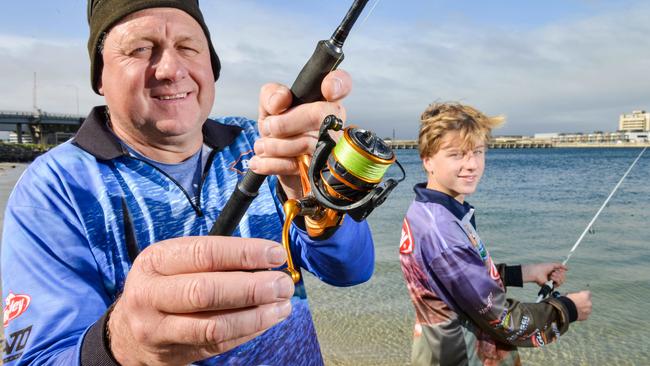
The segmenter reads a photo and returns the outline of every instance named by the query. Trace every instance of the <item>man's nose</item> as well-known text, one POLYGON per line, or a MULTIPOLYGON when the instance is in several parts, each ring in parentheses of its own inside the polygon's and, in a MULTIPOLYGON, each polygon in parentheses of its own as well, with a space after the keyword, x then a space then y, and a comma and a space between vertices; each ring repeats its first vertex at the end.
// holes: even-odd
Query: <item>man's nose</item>
POLYGON ((162 51, 159 62, 156 67, 155 75, 157 80, 167 80, 173 82, 181 80, 187 76, 188 72, 186 67, 184 64, 182 59, 175 49, 167 49, 162 51))

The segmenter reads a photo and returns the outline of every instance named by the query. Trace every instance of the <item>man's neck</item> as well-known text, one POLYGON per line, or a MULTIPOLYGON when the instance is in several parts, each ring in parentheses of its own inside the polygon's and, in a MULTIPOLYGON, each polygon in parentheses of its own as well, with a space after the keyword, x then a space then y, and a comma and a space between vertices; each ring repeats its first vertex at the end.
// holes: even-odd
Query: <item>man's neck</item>
POLYGON ((165 137, 156 139, 149 138, 145 139, 140 132, 130 133, 117 126, 111 124, 110 126, 115 135, 130 147, 142 155, 150 159, 163 163, 171 164, 183 162, 198 152, 202 145, 203 140, 200 131, 197 135, 192 137, 188 136, 165 137))

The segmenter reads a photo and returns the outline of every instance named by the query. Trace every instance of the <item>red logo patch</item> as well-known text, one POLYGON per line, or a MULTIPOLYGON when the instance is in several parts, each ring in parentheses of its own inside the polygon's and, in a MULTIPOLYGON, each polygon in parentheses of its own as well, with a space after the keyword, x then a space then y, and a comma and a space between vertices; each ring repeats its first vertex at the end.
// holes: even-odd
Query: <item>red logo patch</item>
POLYGON ((414 244, 412 236, 410 227, 408 222, 405 217, 403 224, 401 233, 400 246, 399 250, 401 254, 409 254, 413 252, 413 246, 414 244))
POLYGON ((5 300, 4 315, 4 320, 3 324, 6 329, 10 321, 16 318, 26 311, 31 301, 31 297, 27 295, 16 295, 10 292, 5 300))
POLYGON ((496 281, 500 280, 500 275, 496 267, 493 262, 491 257, 489 257, 488 260, 490 268, 490 275, 492 279, 496 281))

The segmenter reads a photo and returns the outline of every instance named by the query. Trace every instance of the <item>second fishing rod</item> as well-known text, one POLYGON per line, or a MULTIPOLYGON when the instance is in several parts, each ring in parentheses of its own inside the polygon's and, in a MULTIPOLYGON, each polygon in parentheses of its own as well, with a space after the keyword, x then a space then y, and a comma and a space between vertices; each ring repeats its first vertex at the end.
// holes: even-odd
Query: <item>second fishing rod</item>
MULTIPOLYGON (((598 210, 586 227, 573 246, 562 263, 562 265, 566 265, 569 260, 593 225, 610 200, 633 168, 646 150, 645 146, 623 175, 598 210)), ((559 296, 559 294, 554 291, 554 282, 550 280, 540 288, 536 302, 540 302, 549 296, 559 296)))

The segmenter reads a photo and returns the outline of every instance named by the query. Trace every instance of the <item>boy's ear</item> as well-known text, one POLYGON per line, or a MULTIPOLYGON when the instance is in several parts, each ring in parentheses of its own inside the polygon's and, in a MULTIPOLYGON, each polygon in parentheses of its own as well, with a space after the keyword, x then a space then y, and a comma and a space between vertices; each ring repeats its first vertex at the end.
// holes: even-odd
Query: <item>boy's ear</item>
POLYGON ((426 157, 422 159, 422 160, 425 171, 429 174, 431 174, 432 171, 433 173, 433 161, 432 157, 426 157))

